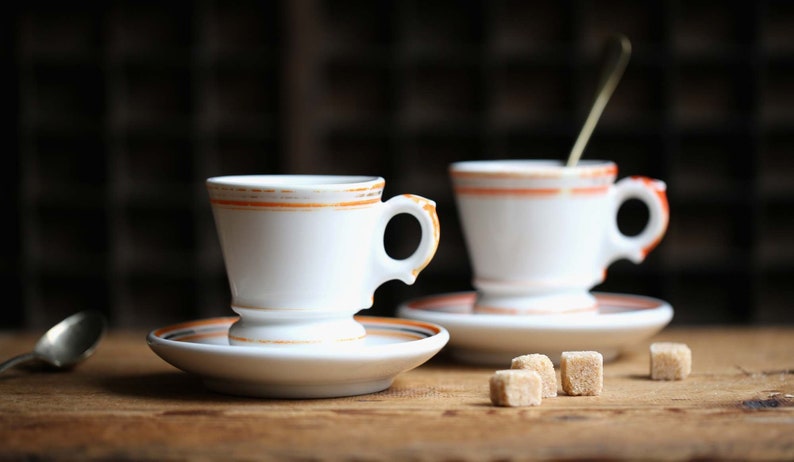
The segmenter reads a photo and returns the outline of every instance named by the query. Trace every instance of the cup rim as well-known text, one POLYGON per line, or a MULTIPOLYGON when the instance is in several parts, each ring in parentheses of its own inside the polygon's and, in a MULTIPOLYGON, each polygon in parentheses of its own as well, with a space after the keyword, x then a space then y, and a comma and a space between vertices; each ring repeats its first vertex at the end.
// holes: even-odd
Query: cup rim
POLYGON ((230 175, 211 177, 206 180, 207 186, 244 188, 273 189, 288 188, 293 191, 310 191, 323 190, 348 191, 366 188, 383 187, 384 179, 378 176, 354 175, 317 175, 295 174, 257 174, 255 175, 230 175))
POLYGON ((453 162, 449 167, 451 174, 475 174, 479 176, 492 176, 545 177, 550 176, 557 177, 570 175, 575 176, 580 175, 585 172, 598 171, 607 174, 617 174, 617 166, 613 161, 588 159, 580 161, 575 167, 567 167, 563 161, 551 159, 496 159, 494 160, 472 160, 453 162))

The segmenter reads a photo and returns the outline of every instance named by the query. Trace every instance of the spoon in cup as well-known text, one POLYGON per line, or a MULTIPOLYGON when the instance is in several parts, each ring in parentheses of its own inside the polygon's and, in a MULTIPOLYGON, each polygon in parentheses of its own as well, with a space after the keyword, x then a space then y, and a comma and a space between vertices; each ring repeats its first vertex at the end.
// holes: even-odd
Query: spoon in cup
POLYGON ((622 76, 631 55, 631 44, 628 38, 619 34, 609 38, 606 47, 604 61, 602 67, 601 79, 597 88, 596 95, 584 124, 568 157, 567 166, 572 167, 577 164, 607 103, 612 95, 622 76))
POLYGON ((36 360, 43 362, 57 369, 65 369, 73 366, 90 356, 94 351, 104 333, 106 322, 104 317, 101 313, 94 311, 82 311, 68 317, 51 328, 37 342, 32 352, 26 353, 10 359, 0 364, 0 372, 23 363, 36 360))

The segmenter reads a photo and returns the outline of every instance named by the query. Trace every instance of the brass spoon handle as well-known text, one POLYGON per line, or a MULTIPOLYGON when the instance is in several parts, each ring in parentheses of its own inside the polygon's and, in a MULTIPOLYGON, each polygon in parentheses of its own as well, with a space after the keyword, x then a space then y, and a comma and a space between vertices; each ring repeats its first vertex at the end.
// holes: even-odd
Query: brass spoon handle
POLYGON ((577 164, 606 105, 618 84, 622 76, 631 55, 631 44, 628 38, 622 35, 616 35, 607 42, 604 64, 602 70, 601 77, 594 100, 589 113, 571 151, 566 165, 571 168, 577 164))

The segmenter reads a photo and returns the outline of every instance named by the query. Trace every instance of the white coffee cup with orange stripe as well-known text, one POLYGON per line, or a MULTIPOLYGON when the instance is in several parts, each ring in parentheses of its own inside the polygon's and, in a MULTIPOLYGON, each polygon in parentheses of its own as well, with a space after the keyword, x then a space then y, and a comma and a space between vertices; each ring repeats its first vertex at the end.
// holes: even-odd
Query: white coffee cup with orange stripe
POLYGON ((479 313, 512 314, 547 314, 596 312, 596 300, 588 291, 604 280, 607 267, 617 259, 626 258, 639 264, 665 234, 669 219, 666 185, 661 181, 637 176, 624 178, 616 183, 617 165, 608 161, 584 160, 574 167, 567 167, 561 162, 549 160, 485 160, 452 163, 450 172, 465 239, 474 274, 473 284, 478 293, 475 311, 479 313), (617 220, 618 210, 628 199, 638 199, 648 207, 649 217, 646 226, 637 236, 627 236, 619 230, 617 220))
POLYGON ((365 339, 365 329, 352 317, 357 311, 372 306, 375 289, 388 280, 398 279, 410 285, 435 254, 439 239, 439 225, 433 201, 411 194, 396 196, 385 202, 381 200, 385 182, 381 177, 306 175, 244 175, 209 178, 206 183, 232 294, 232 309, 241 316, 229 331, 230 344, 238 345, 309 347, 334 347, 354 345, 365 339), (409 214, 416 218, 421 228, 421 239, 415 252, 408 258, 397 260, 389 256, 384 246, 384 232, 389 221, 397 214, 409 214))

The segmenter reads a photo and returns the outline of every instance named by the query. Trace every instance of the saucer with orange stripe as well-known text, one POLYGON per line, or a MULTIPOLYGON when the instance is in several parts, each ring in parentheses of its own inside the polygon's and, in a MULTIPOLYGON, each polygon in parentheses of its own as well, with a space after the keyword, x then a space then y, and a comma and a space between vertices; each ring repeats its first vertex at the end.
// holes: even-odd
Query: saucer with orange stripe
POLYGON ((445 327, 450 333, 449 349, 452 356, 461 362, 509 367, 513 357, 537 352, 546 355, 557 364, 563 351, 599 351, 606 361, 614 359, 625 349, 651 337, 667 325, 673 317, 673 308, 665 301, 643 296, 607 293, 594 293, 598 307, 597 312, 585 313, 533 315, 474 314, 473 307, 476 297, 476 292, 460 292, 425 297, 403 303, 398 310, 398 317, 434 323, 445 327))
POLYGON ((214 318, 187 322, 153 330, 147 335, 147 343, 158 356, 177 368, 200 377, 208 389, 221 393, 268 398, 325 398, 357 395, 378 392, 390 387, 397 375, 418 367, 436 354, 448 342, 449 334, 444 328, 429 322, 390 318, 357 316, 356 320, 364 326, 367 334, 362 345, 349 348, 295 348, 279 346, 230 346, 228 340, 228 330, 237 317, 214 318))

